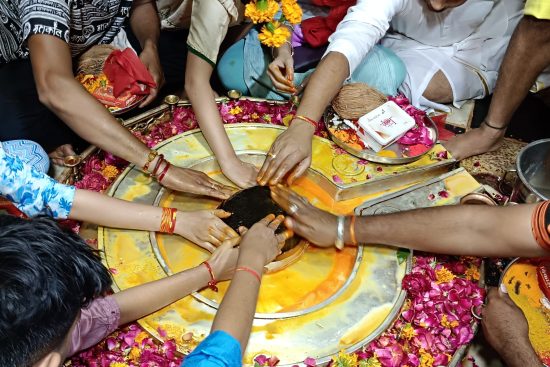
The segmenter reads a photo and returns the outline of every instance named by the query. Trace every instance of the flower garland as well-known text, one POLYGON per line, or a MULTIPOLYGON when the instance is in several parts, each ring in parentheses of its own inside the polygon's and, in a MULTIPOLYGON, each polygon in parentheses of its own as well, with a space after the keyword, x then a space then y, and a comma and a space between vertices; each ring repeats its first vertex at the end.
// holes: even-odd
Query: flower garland
POLYGON ((301 23, 302 19, 302 10, 295 0, 281 0, 280 3, 274 0, 253 0, 246 5, 245 10, 245 16, 251 20, 255 24, 263 24, 258 37, 261 43, 272 48, 277 48, 290 41, 291 31, 285 25, 285 23, 292 26, 301 23), (279 18, 275 19, 280 9, 281 13, 279 18))
MULTIPOLYGON (((403 278, 402 287, 407 293, 405 304, 399 317, 390 328, 375 340, 354 353, 340 353, 331 360, 330 365, 336 367, 431 367, 447 365, 458 348, 469 343, 473 337, 473 327, 476 321, 472 316, 471 309, 482 305, 485 295, 484 290, 478 286, 480 259, 469 257, 432 256, 427 254, 415 253, 413 270, 403 278)), ((133 324, 114 333, 99 344, 71 358, 69 364, 76 367, 147 367, 151 366, 168 367, 180 366, 182 358, 176 351, 175 341, 166 338, 166 333, 159 329, 159 333, 164 339, 162 343, 155 340, 137 324, 133 324)), ((219 104, 218 108, 224 122, 228 124, 242 122, 288 125, 293 116, 291 103, 283 104, 238 100, 219 104)), ((88 158, 81 167, 82 178, 74 186, 103 192, 129 163, 101 151, 88 158)), ((150 148, 173 136, 199 127, 191 107, 176 107, 172 120, 158 123, 147 133, 133 133, 150 148)), ((255 366, 276 366, 280 360, 275 356, 258 356, 255 360, 255 366)), ((327 132, 320 123, 316 135, 327 138, 327 132)), ((302 362, 309 367, 317 366, 316 359, 308 358, 302 362)), ((78 231, 78 223, 73 228, 78 231)))

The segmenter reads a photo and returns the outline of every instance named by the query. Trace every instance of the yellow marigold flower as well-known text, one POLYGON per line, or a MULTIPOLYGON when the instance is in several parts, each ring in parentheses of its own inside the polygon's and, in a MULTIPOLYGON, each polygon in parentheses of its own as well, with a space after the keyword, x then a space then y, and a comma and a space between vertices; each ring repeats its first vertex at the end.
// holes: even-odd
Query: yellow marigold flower
POLYGON ((361 367, 382 367, 382 365, 376 356, 374 356, 366 360, 364 360, 360 361, 358 366, 361 367))
POLYGON ((108 165, 104 167, 101 173, 104 177, 108 179, 112 179, 115 178, 119 174, 119 170, 115 166, 111 165, 108 165))
POLYGON ((432 367, 434 362, 435 361, 433 356, 425 351, 426 350, 421 349, 420 352, 420 367, 432 367))
POLYGON ((358 363, 358 358, 356 354, 348 354, 343 351, 341 351, 338 355, 332 358, 334 367, 356 367, 358 363))
POLYGON ((443 327, 451 329, 449 328, 452 328, 457 327, 459 323, 458 322, 457 320, 451 321, 449 321, 447 316, 448 315, 444 314, 440 321, 440 323, 443 327))
POLYGON ((143 340, 149 337, 149 334, 143 331, 136 336, 134 340, 137 344, 141 344, 143 340))
POLYGON ((289 39, 290 35, 290 31, 286 27, 282 26, 279 22, 275 21, 261 27, 261 31, 258 37, 261 43, 269 47, 276 48, 281 46, 289 39))
POLYGON ((256 0, 258 1, 253 1, 247 4, 245 8, 245 16, 251 20, 255 24, 269 22, 273 21, 274 17, 279 10, 279 4, 274 0, 256 0))
POLYGON ((255 112, 251 114, 250 117, 255 120, 257 120, 261 117, 255 112))
POLYGON ((413 339, 415 336, 415 331, 411 324, 409 323, 410 324, 406 324, 406 326, 401 330, 402 334, 401 335, 404 339, 409 340, 413 339))
POLYGON ((302 8, 298 5, 296 0, 283 0, 281 3, 281 8, 284 16, 286 20, 290 23, 294 25, 301 23, 302 19, 302 8))
POLYGON ((477 281, 480 279, 480 275, 478 270, 475 266, 471 266, 466 270, 465 274, 467 279, 469 280, 473 280, 477 281))
POLYGON ((445 267, 441 267, 441 268, 435 271, 436 275, 436 281, 438 284, 445 283, 452 281, 455 277, 455 275, 445 267))
POLYGON ((271 116, 268 114, 266 114, 262 116, 262 119, 266 122, 271 122, 271 116))
POLYGON ((121 362, 111 362, 109 365, 109 367, 129 367, 129 365, 125 363, 121 362))
POLYGON ((141 349, 137 347, 134 347, 130 350, 129 357, 132 361, 139 361, 139 360, 141 356, 141 349))
POLYGON ((293 120, 294 116, 293 114, 287 114, 287 115, 283 117, 282 121, 285 126, 289 126, 290 122, 293 120))
POLYGON ((236 106, 232 108, 231 108, 229 112, 232 115, 237 115, 243 111, 241 107, 240 106, 236 106))

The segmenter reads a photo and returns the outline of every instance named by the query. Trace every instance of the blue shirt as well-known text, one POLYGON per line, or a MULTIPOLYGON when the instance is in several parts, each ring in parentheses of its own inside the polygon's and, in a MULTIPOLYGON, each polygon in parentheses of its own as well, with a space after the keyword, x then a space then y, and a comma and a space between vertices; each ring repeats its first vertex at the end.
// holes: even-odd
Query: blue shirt
POLYGON ((223 331, 218 330, 211 334, 197 346, 193 352, 186 356, 181 366, 182 367, 238 367, 242 366, 242 360, 240 343, 235 338, 223 331))
POLYGON ((22 161, 19 157, 6 154, 0 143, 0 194, 14 203, 16 207, 28 216, 35 216, 40 214, 44 214, 59 219, 63 219, 67 218, 72 207, 75 191, 74 187, 61 184, 50 177, 22 161))

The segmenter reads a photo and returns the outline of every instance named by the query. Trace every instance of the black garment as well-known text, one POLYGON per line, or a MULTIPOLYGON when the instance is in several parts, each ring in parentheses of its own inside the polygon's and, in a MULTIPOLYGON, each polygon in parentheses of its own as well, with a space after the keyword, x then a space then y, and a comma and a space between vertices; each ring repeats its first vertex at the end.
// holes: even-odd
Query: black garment
POLYGON ((39 101, 38 95, 33 77, 31 64, 29 59, 14 61, 0 66, 0 141, 18 139, 29 139, 38 143, 48 152, 55 150, 58 146, 69 143, 76 149, 85 147, 86 143, 79 137, 55 115, 39 101))

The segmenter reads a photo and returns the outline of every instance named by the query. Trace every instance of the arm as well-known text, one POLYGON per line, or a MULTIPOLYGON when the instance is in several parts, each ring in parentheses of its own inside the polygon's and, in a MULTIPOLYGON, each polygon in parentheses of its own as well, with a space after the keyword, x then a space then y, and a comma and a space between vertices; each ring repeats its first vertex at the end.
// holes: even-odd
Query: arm
MULTIPOLYGON (((357 243, 387 245, 437 253, 460 255, 499 257, 510 257, 514 256, 529 257, 546 256, 547 252, 539 246, 533 237, 531 226, 531 219, 535 205, 526 204, 506 207, 490 207, 470 205, 428 208, 377 216, 357 217, 355 225, 357 243)), ((295 208, 293 218, 288 218, 286 223, 295 233, 304 237, 316 244, 323 247, 333 246, 336 239, 336 216, 316 208, 288 189, 276 187, 273 191, 273 199, 289 213, 291 204, 295 208)), ((345 228, 345 243, 351 243, 349 226, 350 222, 346 219, 345 228)))
POLYGON ((47 35, 32 35, 28 41, 29 48, 34 77, 40 101, 45 105, 79 135, 89 142, 117 156, 136 164, 141 167, 146 163, 147 156, 149 149, 115 120, 108 111, 75 80, 72 70, 72 60, 68 44, 60 39, 47 35))
POLYGON ((271 80, 274 87, 279 90, 288 93, 296 93, 297 91, 293 83, 294 73, 294 63, 291 43, 292 29, 289 29, 290 35, 286 43, 277 48, 273 48, 272 51, 273 61, 269 64, 267 72, 271 80))
POLYGON ((148 69, 158 87, 151 90, 150 95, 141 103, 140 108, 154 100, 158 93, 164 82, 164 77, 161 66, 157 47, 160 34, 160 21, 155 2, 151 0, 139 0, 133 2, 130 18, 130 24, 133 32, 140 43, 142 51, 139 56, 141 60, 148 69))
MULTIPOLYGON (((160 227, 162 208, 153 206, 129 202, 86 190, 77 189, 74 198, 69 214, 69 218, 115 228, 123 228, 150 231, 158 231, 160 227)), ((204 210, 190 212, 178 211, 176 217, 175 233, 206 249, 211 252, 225 240, 238 237, 237 233, 224 223, 221 219, 229 216, 231 214, 220 210, 204 210)))
MULTIPOLYGON (((405 4, 405 0, 394 0, 381 2, 374 0, 359 0, 356 6, 352 7, 335 32, 329 39, 330 43, 324 57, 307 83, 302 100, 296 114, 307 117, 315 121, 319 121, 326 107, 338 92, 342 85, 371 49, 385 34, 394 15, 401 11, 405 4)), ((280 135, 271 148, 267 158, 262 167, 258 176, 258 182, 263 185, 280 183, 287 173, 292 172, 288 178, 289 184, 302 175, 311 164, 311 139, 315 131, 311 125, 298 119, 294 119, 287 131, 280 135)))
MULTIPOLYGON (((113 295, 120 309, 120 317, 119 326, 134 321, 160 309, 206 286, 211 279, 210 274, 205 265, 202 264, 196 267, 176 274, 172 276, 138 286, 122 291, 113 295)), ((234 271, 238 254, 238 250, 232 247, 238 243, 239 237, 226 242, 215 251, 208 261, 212 268, 216 279, 220 281, 229 279, 234 271)))
POLYGON ((550 21, 537 19, 526 15, 520 22, 513 34, 500 69, 498 78, 488 114, 483 124, 478 129, 474 129, 449 141, 446 146, 452 155, 459 160, 472 156, 495 150, 500 146, 507 127, 511 120, 513 115, 524 99, 540 73, 550 64, 550 21), (495 128, 489 127, 488 124, 495 128))

